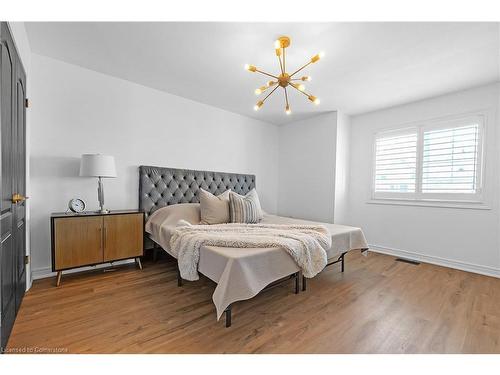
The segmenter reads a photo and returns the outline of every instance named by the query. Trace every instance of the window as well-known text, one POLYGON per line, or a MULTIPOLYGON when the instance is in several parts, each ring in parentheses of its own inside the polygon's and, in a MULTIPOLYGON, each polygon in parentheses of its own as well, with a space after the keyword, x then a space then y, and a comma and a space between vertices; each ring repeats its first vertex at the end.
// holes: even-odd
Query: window
POLYGON ((483 124, 482 116, 475 116, 456 120, 436 122, 399 130, 380 133, 375 136, 375 156, 373 198, 380 199, 441 200, 456 201, 481 201, 482 134, 483 124))
POLYGON ((416 189, 417 147, 417 131, 410 131, 412 132, 395 135, 394 134, 381 137, 376 139, 376 166, 375 191, 380 192, 414 193, 416 189))

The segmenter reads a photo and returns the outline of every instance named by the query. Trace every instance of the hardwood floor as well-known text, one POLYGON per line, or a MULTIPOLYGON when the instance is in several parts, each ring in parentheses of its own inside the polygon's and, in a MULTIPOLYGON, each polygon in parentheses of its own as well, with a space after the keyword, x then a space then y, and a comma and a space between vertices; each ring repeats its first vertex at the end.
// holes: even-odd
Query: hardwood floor
POLYGON ((308 283, 308 291, 293 295, 293 282, 283 284, 250 300, 236 303, 233 308, 233 326, 225 329, 223 320, 216 322, 214 307, 211 298, 215 285, 206 278, 196 282, 186 282, 182 288, 177 288, 175 262, 162 260, 155 264, 146 262, 142 271, 132 266, 105 273, 101 271, 64 277, 62 286, 56 289, 53 279, 37 280, 24 299, 8 345, 9 349, 31 347, 54 348, 71 353, 500 353, 500 279, 493 278, 426 264, 416 266, 395 261, 393 257, 372 253, 366 258, 357 252, 347 255, 346 271, 343 275, 338 266, 332 266, 308 283))

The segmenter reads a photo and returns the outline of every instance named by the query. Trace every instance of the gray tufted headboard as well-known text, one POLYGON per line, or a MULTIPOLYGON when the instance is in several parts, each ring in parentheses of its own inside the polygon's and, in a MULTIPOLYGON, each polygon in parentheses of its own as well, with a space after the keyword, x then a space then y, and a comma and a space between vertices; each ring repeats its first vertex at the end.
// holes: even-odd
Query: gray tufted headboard
POLYGON ((139 166, 139 209, 145 212, 146 217, 159 208, 169 205, 181 203, 195 203, 199 202, 198 193, 199 189, 202 188, 212 193, 217 195, 229 189, 239 194, 245 194, 255 187, 255 175, 251 175, 206 171, 189 170, 150 166, 139 166))

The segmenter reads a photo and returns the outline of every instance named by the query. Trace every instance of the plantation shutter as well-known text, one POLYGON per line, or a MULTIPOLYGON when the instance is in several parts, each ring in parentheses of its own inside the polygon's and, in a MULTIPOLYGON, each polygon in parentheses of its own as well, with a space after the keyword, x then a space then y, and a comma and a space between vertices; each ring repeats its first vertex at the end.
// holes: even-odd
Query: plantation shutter
POLYGON ((412 131, 390 135, 390 134, 380 136, 376 138, 375 167, 375 192, 415 193, 416 185, 417 153, 417 129, 412 131))

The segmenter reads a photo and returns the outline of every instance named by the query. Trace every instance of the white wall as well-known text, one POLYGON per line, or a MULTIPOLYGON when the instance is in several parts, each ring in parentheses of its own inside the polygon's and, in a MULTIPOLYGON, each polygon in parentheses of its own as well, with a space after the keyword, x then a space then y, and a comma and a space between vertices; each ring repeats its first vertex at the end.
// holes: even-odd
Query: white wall
POLYGON ((56 60, 32 54, 32 138, 31 145, 32 231, 32 257, 34 276, 40 276, 48 272, 50 263, 49 236, 49 214, 55 211, 65 211, 69 198, 80 197, 86 201, 90 210, 97 208, 96 179, 77 177, 81 153, 104 153, 116 156, 118 178, 105 180, 106 206, 112 209, 138 207, 138 166, 142 164, 183 168, 257 174, 257 186, 263 207, 267 211, 273 213, 277 211, 278 130, 276 126, 248 118, 56 60))
MULTIPOLYGON (((9 22, 9 27, 26 74, 27 78, 26 94, 29 97, 31 93, 31 49, 25 27, 23 22, 9 22)), ((30 255, 31 251, 30 234, 31 223, 30 206, 30 199, 26 203, 26 254, 30 255)), ((29 177, 30 173, 30 150, 28 146, 26 149, 26 195, 31 196, 31 185, 29 177)), ((26 112, 26 145, 30 145, 31 123, 31 116, 29 108, 26 112)), ((31 263, 29 263, 26 268, 26 288, 29 289, 31 285, 31 263)))
POLYGON ((334 217, 335 171, 337 112, 331 112, 308 119, 281 126, 279 130, 279 178, 278 211, 280 215, 333 223, 334 217))
POLYGON ((498 83, 481 87, 358 116, 351 118, 351 145, 350 156, 351 160, 349 190, 349 223, 363 228, 369 244, 384 252, 482 273, 500 276, 499 223, 498 182, 499 152, 498 112, 499 94, 498 83), (374 133, 386 128, 396 127, 402 124, 470 112, 484 109, 490 113, 486 126, 485 165, 485 175, 486 203, 491 209, 485 210, 369 204, 372 174, 373 149, 372 145, 374 133))

